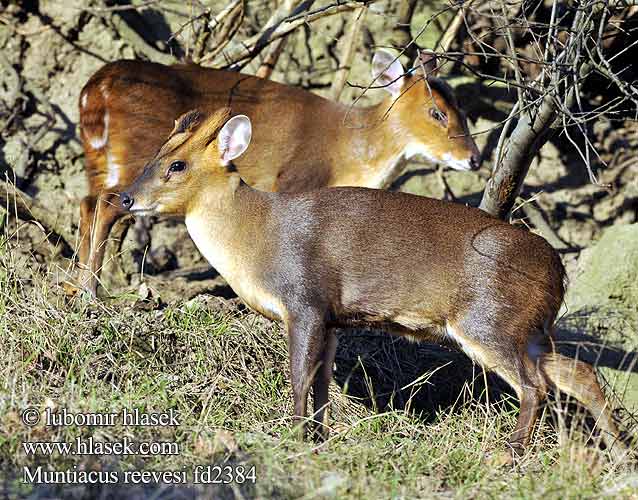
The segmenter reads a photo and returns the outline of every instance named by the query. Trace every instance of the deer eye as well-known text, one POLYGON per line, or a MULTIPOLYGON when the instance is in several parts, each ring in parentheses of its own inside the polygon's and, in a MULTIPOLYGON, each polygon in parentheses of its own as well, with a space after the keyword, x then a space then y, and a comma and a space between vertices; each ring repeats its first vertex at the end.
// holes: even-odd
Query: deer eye
POLYGON ((448 117, 447 116, 444 112, 439 109, 437 109, 433 107, 434 108, 430 108, 430 114, 434 119, 435 120, 445 126, 447 126, 448 117))
POLYGON ((168 173, 180 172, 186 169, 186 163, 182 161, 173 161, 170 165, 168 169, 168 173))

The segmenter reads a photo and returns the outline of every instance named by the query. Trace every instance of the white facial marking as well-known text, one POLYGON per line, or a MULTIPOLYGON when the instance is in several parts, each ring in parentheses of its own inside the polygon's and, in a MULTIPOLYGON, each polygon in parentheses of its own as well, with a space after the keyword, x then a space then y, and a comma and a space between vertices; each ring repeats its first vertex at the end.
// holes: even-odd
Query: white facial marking
POLYGON ((398 174, 395 171, 398 167, 408 159, 418 155, 422 156, 435 163, 437 160, 424 145, 417 143, 411 143, 403 149, 404 150, 395 157, 390 159, 387 164, 382 170, 378 172, 376 176, 366 179, 364 187, 375 188, 385 188, 388 184, 394 180, 394 176, 398 174))
POLYGON ((403 152, 404 158, 409 159, 415 156, 422 156, 428 160, 433 162, 437 162, 438 160, 431 152, 427 147, 422 144, 416 143, 409 143, 405 148, 403 152))
POLYGON ((451 168, 456 170, 467 171, 471 170, 470 160, 458 160, 453 158, 451 154, 447 153, 443 155, 443 161, 445 165, 451 168))
POLYGON ((470 161, 468 160, 460 160, 456 159, 449 153, 445 153, 441 159, 434 156, 427 147, 422 144, 416 143, 410 143, 404 150, 403 154, 406 159, 409 159, 416 155, 422 156, 426 159, 434 163, 441 163, 450 168, 457 170, 466 171, 471 170, 470 161))
POLYGON ((409 143, 397 157, 391 158, 386 167, 373 178, 368 178, 364 187, 377 188, 383 188, 394 179, 388 179, 388 176, 394 175, 393 173, 398 165, 405 160, 411 159, 416 156, 420 156, 435 164, 441 163, 450 168, 457 170, 467 171, 471 169, 469 160, 456 160, 448 153, 444 154, 442 159, 435 156, 424 144, 418 143, 409 143))
POLYGON ((100 137, 92 137, 89 142, 91 147, 96 150, 103 148, 107 144, 108 136, 109 114, 107 110, 104 115, 104 123, 103 132, 100 137))
POLYGON ((81 107, 84 108, 86 107, 87 103, 87 92, 85 92, 82 94, 81 101, 81 107))
POLYGON ((115 187, 119 181, 119 172, 121 165, 117 163, 115 159, 109 150, 106 155, 107 165, 107 176, 105 186, 107 188, 115 187))

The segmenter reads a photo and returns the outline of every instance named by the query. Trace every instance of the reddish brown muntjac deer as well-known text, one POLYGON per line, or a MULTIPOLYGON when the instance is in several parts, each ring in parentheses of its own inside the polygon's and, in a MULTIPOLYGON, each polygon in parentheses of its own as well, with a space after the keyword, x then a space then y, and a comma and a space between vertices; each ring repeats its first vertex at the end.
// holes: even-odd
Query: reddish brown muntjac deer
POLYGON ((236 112, 249 114, 258 126, 253 141, 255 147, 236 163, 242 177, 249 185, 261 190, 297 192, 324 186, 359 186, 381 188, 388 187, 403 170, 402 158, 418 154, 460 170, 478 168, 480 154, 468 130, 465 117, 448 86, 434 75, 437 62, 430 52, 421 56, 413 71, 406 74, 400 62, 387 52, 378 51, 373 60, 373 74, 389 95, 380 104, 366 108, 355 108, 330 101, 309 92, 252 76, 194 66, 168 66, 140 61, 120 61, 108 64, 95 74, 84 87, 79 98, 81 135, 86 157, 89 195, 82 200, 79 259, 84 271, 81 281, 94 295, 104 254, 105 242, 115 221, 123 214, 115 194, 138 177, 147 161, 153 157, 170 131, 175 118, 192 109, 211 111, 230 105, 236 112))
POLYGON ((553 350, 552 327, 563 298, 564 269, 555 250, 544 239, 470 207, 402 193, 362 188, 325 188, 303 193, 261 192, 244 183, 230 163, 248 149, 252 126, 247 116, 230 117, 228 108, 207 116, 195 110, 182 116, 165 143, 127 192, 120 193, 122 206, 134 214, 163 214, 184 217, 189 233, 202 253, 247 305, 270 319, 281 321, 287 328, 295 417, 305 419, 309 388, 313 389, 315 436, 325 436, 324 420, 336 346, 335 326, 371 326, 419 340, 424 339, 455 344, 484 367, 495 371, 514 388, 520 400, 520 415, 510 441, 514 450, 521 451, 527 443, 543 397, 549 388, 558 389, 576 398, 591 411, 612 450, 620 447, 617 430, 593 369, 585 363, 567 358, 553 350))

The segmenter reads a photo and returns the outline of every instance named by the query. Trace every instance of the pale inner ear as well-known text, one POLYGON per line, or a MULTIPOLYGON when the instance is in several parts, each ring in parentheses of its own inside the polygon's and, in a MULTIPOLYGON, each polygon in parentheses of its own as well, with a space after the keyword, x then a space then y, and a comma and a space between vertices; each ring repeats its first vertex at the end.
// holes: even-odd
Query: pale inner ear
POLYGON ((220 131, 218 137, 218 147, 221 161, 224 166, 245 152, 250 142, 252 133, 252 128, 250 120, 246 115, 238 115, 227 121, 220 131))
POLYGON ((394 55, 387 51, 383 50, 378 50, 374 55, 372 63, 372 74, 373 78, 378 77, 374 84, 381 86, 395 98, 400 95, 404 82, 404 69, 400 61, 394 55))

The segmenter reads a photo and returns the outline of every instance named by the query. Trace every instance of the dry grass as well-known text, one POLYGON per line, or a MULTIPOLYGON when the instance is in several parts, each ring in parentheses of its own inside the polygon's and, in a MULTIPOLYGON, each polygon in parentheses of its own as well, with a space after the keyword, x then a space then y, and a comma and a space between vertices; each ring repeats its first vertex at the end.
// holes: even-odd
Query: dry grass
POLYGON ((126 294, 104 303, 93 303, 81 297, 69 304, 50 282, 52 269, 31 259, 29 252, 15 251, 4 238, 0 243, 0 459, 6 496, 97 498, 186 498, 199 497, 246 498, 253 497, 310 498, 467 497, 576 498, 606 496, 630 498, 635 492, 637 477, 625 464, 614 463, 574 421, 563 435, 553 424, 552 411, 546 410, 530 451, 514 469, 490 466, 485 456, 503 447, 516 418, 516 403, 492 381, 484 385, 482 373, 461 357, 446 351, 362 333, 342 333, 332 394, 331 439, 320 445, 298 441, 291 426, 292 400, 288 381, 286 338, 280 327, 242 309, 237 303, 208 296, 155 308, 137 302, 136 297, 126 294), (256 484, 204 486, 200 485, 22 485, 23 468, 40 465, 51 470, 186 470, 207 464, 255 466, 256 484), (24 426, 20 416, 25 407, 98 413, 137 408, 144 412, 178 411, 179 427, 68 427, 24 426), (146 457, 25 455, 23 441, 72 441, 80 435, 98 440, 171 441, 179 444, 179 455, 146 457))

